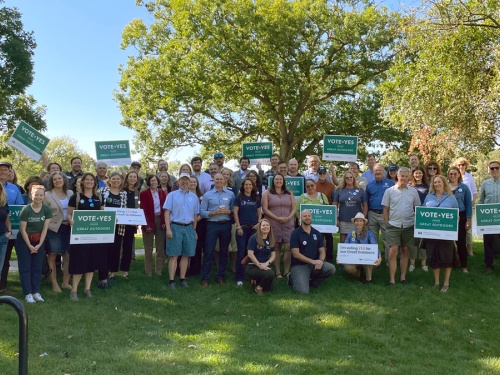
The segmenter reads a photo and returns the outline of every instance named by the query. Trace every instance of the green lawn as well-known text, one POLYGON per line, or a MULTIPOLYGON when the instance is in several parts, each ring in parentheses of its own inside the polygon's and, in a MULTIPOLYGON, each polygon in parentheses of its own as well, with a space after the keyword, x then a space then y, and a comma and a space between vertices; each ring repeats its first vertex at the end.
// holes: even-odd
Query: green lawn
MULTIPOLYGON (((235 286, 234 275, 229 274, 227 286, 212 285, 207 289, 200 288, 198 279, 189 279, 191 288, 173 291, 166 289, 167 276, 146 278, 141 257, 135 262, 129 279, 118 278, 115 287, 108 291, 94 290, 94 298, 88 301, 80 291, 80 302, 72 303, 66 290, 62 295, 53 294, 45 281, 42 293, 47 302, 27 306, 29 317, 29 374, 319 374, 500 374, 500 325, 498 321, 500 302, 500 271, 490 274, 483 273, 481 241, 474 244, 476 256, 470 259, 470 274, 453 271, 449 293, 443 294, 433 288, 432 274, 422 272, 420 268, 409 275, 410 285, 387 287, 388 273, 384 265, 374 272, 374 285, 363 285, 340 272, 306 297, 294 295, 284 280, 276 280, 274 291, 259 298, 247 285, 242 289, 235 286)), ((11 307, 1 306, 0 311, 0 374, 14 374, 17 370, 17 318, 11 307)), ((18 275, 13 275, 10 287, 22 297, 18 275)))

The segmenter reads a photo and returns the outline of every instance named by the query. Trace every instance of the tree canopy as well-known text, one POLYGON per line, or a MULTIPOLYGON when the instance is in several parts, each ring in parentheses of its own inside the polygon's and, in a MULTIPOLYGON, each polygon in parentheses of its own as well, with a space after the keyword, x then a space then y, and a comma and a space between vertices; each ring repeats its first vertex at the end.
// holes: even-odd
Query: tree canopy
POLYGON ((378 112, 380 96, 375 88, 382 80, 393 59, 393 45, 397 36, 398 16, 367 1, 343 0, 221 0, 159 0, 145 5, 155 19, 149 27, 140 19, 133 20, 123 32, 122 48, 134 47, 137 53, 129 58, 127 64, 119 68, 121 80, 115 94, 123 116, 122 124, 137 131, 137 150, 161 156, 175 147, 198 144, 209 150, 224 150, 227 156, 239 156, 241 141, 272 140, 283 160, 294 156, 303 161, 305 155, 317 152, 324 134, 342 134, 359 135, 364 146, 375 140, 400 141, 401 134, 381 123, 378 112))
POLYGON ((418 149, 425 159, 433 158, 443 161, 462 153, 470 156, 477 152, 488 152, 498 141, 497 137, 500 124, 500 71, 499 67, 500 45, 500 0, 479 0, 457 1, 446 0, 432 1, 423 1, 423 7, 406 19, 401 47, 394 64, 389 73, 390 79, 380 86, 383 94, 383 112, 386 119, 400 129, 411 132, 412 136, 411 148, 418 149))
MULTIPOLYGON (((25 93, 26 88, 33 82, 33 63, 32 59, 36 45, 32 32, 24 31, 21 19, 21 15, 16 8, 0 6, 0 128, 3 132, 0 138, 4 141, 9 138, 21 118, 39 131, 46 128, 46 124, 43 118, 46 109, 42 106, 38 106, 34 97, 25 93)), ((9 154, 12 150, 3 141, 0 147, 0 157, 9 154)), ((0 0, 1 5, 4 0, 0 0)))

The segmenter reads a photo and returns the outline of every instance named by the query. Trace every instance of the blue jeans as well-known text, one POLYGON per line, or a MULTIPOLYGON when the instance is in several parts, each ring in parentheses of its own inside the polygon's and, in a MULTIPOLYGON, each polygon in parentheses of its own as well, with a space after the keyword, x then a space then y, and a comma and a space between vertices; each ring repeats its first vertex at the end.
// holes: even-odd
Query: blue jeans
MULTIPOLYGON (((41 278, 43 261, 45 254, 45 246, 43 243, 36 254, 31 254, 25 242, 20 233, 18 233, 15 244, 15 248, 17 255, 19 272, 24 296, 25 295, 32 294, 40 292, 41 278)), ((32 245, 36 245, 36 243, 32 243, 32 245)))
POLYGON ((8 239, 5 235, 5 234, 0 237, 0 271, 3 267, 4 261, 6 253, 8 241, 10 239, 8 239))
POLYGON ((225 276, 225 271, 227 266, 228 256, 228 249, 231 239, 231 222, 219 223, 207 221, 207 227, 205 249, 202 268, 202 280, 209 281, 212 266, 214 261, 214 255, 217 238, 219 241, 219 267, 217 275, 217 280, 224 280, 225 276))
POLYGON ((245 272, 243 267, 241 263, 246 254, 246 249, 249 239, 256 231, 256 230, 252 228, 248 228, 247 226, 242 226, 243 234, 241 236, 236 233, 237 252, 236 269, 236 281, 244 281, 245 272))

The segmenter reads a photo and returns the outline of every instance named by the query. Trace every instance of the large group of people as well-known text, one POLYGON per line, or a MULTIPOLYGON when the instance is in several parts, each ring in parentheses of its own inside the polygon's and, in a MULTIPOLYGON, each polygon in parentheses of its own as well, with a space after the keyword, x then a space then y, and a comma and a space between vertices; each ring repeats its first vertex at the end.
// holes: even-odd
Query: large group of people
MULTIPOLYGON (((243 286, 246 279, 259 296, 272 289, 274 279, 286 278, 296 293, 307 293, 336 271, 332 233, 321 233, 312 225, 312 211, 300 209, 302 204, 330 205, 336 207, 340 242, 350 244, 378 244, 380 236, 383 244, 373 264, 343 264, 336 267, 370 285, 375 270, 385 261, 389 271, 388 285, 407 284, 407 273, 415 272, 418 260, 423 271, 433 270, 434 284, 442 292, 448 292, 452 268, 457 267, 468 274, 468 257, 472 255, 471 222, 473 209, 478 193, 466 159, 460 158, 447 168, 432 160, 422 166, 417 155, 410 155, 408 168, 390 164, 386 170, 371 153, 366 159, 367 170, 361 174, 359 164, 351 162, 343 175, 338 177, 334 166, 323 167, 318 156, 312 155, 308 159, 309 168, 300 173, 297 160, 282 161, 276 153, 270 159, 271 168, 264 172, 259 164, 256 171, 251 169, 248 157, 240 157, 238 170, 234 171, 224 166, 224 154, 217 153, 206 171, 202 171, 202 159, 198 157, 181 166, 177 178, 168 172, 168 162, 160 159, 156 172, 143 179, 140 175, 141 163, 133 162, 128 173, 109 172, 106 163, 97 162, 95 173, 83 172, 80 157, 71 158, 71 171, 63 171, 59 163, 49 163, 43 176, 31 176, 23 187, 9 180, 15 173, 10 163, 0 161, 0 268, 2 272, 0 292, 6 289, 10 255, 14 246, 17 253, 22 290, 27 303, 43 301, 40 289, 42 264, 46 256, 52 290, 55 294, 69 288, 71 300, 78 301, 78 287, 83 277, 85 297, 92 298, 92 281, 96 270, 98 277, 97 288, 109 289, 118 274, 127 279, 134 254, 136 226, 117 224, 113 243, 85 245, 69 243, 75 210, 100 210, 105 207, 142 209, 147 223, 141 227, 145 249, 144 271, 147 276, 162 275, 164 266, 168 263, 168 288, 173 289, 188 287, 187 276, 199 276, 202 288, 210 287, 214 263, 217 267, 215 282, 226 284, 226 268, 234 269, 236 286, 243 286), (414 238, 415 210, 417 206, 455 208, 459 211, 458 241, 414 238), (20 229, 15 241, 10 238, 12 231, 8 205, 25 205, 20 214, 20 229), (304 178, 304 192, 297 196, 287 187, 287 177, 304 178), (56 261, 59 257, 62 262, 62 283, 57 282, 56 261)), ((488 167, 492 177, 482 183, 478 203, 500 203, 500 162, 492 161, 488 167)), ((493 272, 494 248, 498 234, 486 234, 484 240, 486 272, 493 272)))

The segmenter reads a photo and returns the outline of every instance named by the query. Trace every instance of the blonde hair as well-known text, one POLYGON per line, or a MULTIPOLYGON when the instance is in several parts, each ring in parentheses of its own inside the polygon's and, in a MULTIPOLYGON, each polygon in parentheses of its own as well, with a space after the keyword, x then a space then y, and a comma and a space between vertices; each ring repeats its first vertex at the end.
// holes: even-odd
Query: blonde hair
POLYGON ((345 188, 346 182, 345 178, 347 174, 350 174, 353 178, 353 184, 354 188, 358 188, 359 190, 359 186, 356 178, 352 172, 348 171, 346 171, 343 176, 338 188, 339 190, 345 188))
POLYGON ((429 193, 435 193, 434 182, 434 181, 436 178, 440 178, 443 183, 444 187, 443 189, 444 191, 447 195, 451 195, 453 194, 450 187, 448 180, 444 176, 440 175, 436 175, 432 177, 429 186, 429 193))
POLYGON ((222 174, 222 172, 226 170, 229 171, 229 178, 227 182, 228 187, 231 188, 234 186, 234 181, 233 183, 232 175, 233 171, 231 169, 224 167, 220 170, 220 172, 218 173, 222 174))
POLYGON ((0 182, 0 207, 2 207, 6 205, 7 203, 7 198, 4 186, 0 182))

